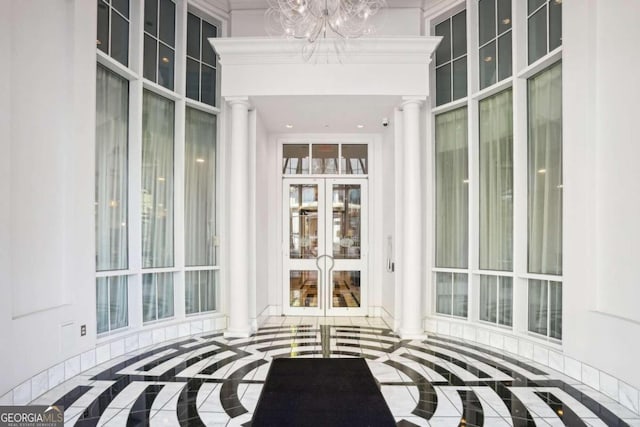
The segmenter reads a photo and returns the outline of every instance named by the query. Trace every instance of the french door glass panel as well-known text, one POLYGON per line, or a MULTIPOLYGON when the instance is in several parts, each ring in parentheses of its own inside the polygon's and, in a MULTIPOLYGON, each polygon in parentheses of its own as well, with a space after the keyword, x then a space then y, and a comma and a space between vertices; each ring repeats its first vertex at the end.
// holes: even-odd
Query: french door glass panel
POLYGON ((366 227, 366 181, 351 179, 289 179, 284 181, 285 235, 287 242, 285 246, 285 305, 287 314, 330 315, 348 314, 353 315, 365 314, 363 304, 363 287, 366 282, 366 261, 363 255, 364 231, 366 227))

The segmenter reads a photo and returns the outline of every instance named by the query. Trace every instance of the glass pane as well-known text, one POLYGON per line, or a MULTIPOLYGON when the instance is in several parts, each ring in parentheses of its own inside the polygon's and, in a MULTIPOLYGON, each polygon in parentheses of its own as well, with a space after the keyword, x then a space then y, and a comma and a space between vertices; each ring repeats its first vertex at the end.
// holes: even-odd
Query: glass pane
POLYGON ((560 1, 554 0, 549 2, 549 51, 551 51, 558 47, 562 44, 562 2, 560 1))
POLYGON ((199 302, 199 279, 200 271, 190 271, 185 273, 185 313, 188 314, 196 313, 200 311, 199 302))
POLYGON ((467 50, 466 45, 467 42, 466 37, 466 11, 463 11, 452 17, 452 58, 456 58, 462 55, 466 54, 467 50))
POLYGON ((109 7, 101 0, 97 0, 97 34, 96 42, 98 49, 109 55, 109 26, 110 14, 109 7))
POLYGON ((468 160, 467 137, 467 111, 465 107, 436 116, 436 263, 436 267, 466 268, 468 259, 468 160))
POLYGON ((480 158, 479 223, 479 238, 480 268, 484 270, 494 270, 511 271, 513 262, 513 121, 512 92, 510 89, 479 102, 480 135, 479 154, 480 158))
POLYGON ((157 319, 157 308, 155 274, 144 274, 143 277, 142 292, 143 290, 143 322, 153 321, 157 319))
POLYGON ((128 325, 128 301, 127 280, 127 276, 120 276, 118 277, 111 277, 109 281, 110 293, 109 299, 110 309, 110 329, 113 330, 125 327, 128 325))
POLYGON ((201 102, 205 103, 209 105, 215 105, 216 70, 206 65, 202 64, 201 85, 201 102))
POLYGON ((338 174, 338 144, 312 144, 312 174, 338 174))
POLYGON ((332 307, 346 307, 351 308, 360 307, 360 291, 361 287, 360 278, 360 271, 334 271, 332 275, 333 290, 332 297, 332 307))
POLYGON ((436 69, 436 104, 441 105, 447 103, 451 101, 451 64, 447 64, 436 69))
POLYGON ((498 81, 500 81, 511 76, 512 72, 512 32, 508 32, 502 36, 498 38, 498 81))
POLYGON ((159 39, 167 44, 171 47, 175 47, 175 3, 171 0, 160 0, 159 27, 159 39))
POLYGON ((483 274, 480 278, 480 294, 479 315, 479 319, 488 322, 496 323, 497 319, 497 277, 491 276, 485 276, 483 274))
POLYGON ((479 47, 496 37, 496 19, 495 0, 479 0, 478 5, 479 29, 479 47))
POLYGON ((562 275, 562 205, 563 201, 562 188, 562 71, 561 64, 559 63, 528 80, 528 233, 528 267, 530 273, 553 274, 562 275))
POLYGON ((96 72, 96 133, 95 156, 95 219, 96 241, 96 271, 127 269, 128 265, 128 120, 128 82, 98 64, 96 72))
POLYGON ((542 8, 528 19, 528 59, 529 65, 547 53, 547 47, 546 8, 542 8))
POLYGON ((111 4, 123 15, 127 18, 129 17, 129 0, 111 0, 111 4))
POLYGON ((201 311, 203 312, 214 311, 216 308, 216 271, 202 271, 201 274, 200 287, 200 291, 201 311))
POLYGON ((129 29, 129 23, 117 13, 112 13, 111 52, 111 56, 122 64, 128 66, 129 29))
POLYGON ((317 286, 318 276, 318 271, 291 270, 290 273, 290 307, 318 307, 318 290, 317 286))
POLYGON ((544 335, 547 335, 547 317, 548 309, 547 282, 545 281, 530 279, 528 282, 528 330, 532 332, 544 335))
POLYGON ((109 331, 109 313, 110 309, 109 304, 109 293, 108 278, 103 277, 96 279, 96 310, 97 332, 98 334, 109 331))
POLYGON ((157 83, 162 86, 168 89, 173 90, 174 84, 174 51, 162 43, 159 43, 158 74, 158 79, 157 83))
POLYGON ((496 42, 494 41, 480 49, 479 56, 480 88, 483 89, 496 83, 496 42))
POLYGON ((188 12, 187 25, 187 55, 191 57, 196 59, 200 59, 200 18, 188 12))
POLYGON ((309 145, 305 144, 287 144, 283 146, 283 174, 309 174, 309 145))
POLYGON ((168 318, 174 316, 174 302, 173 279, 173 273, 157 273, 157 295, 158 319, 168 318))
POLYGON ((215 67, 216 61, 215 54, 213 48, 207 38, 212 38, 217 36, 217 31, 216 27, 210 24, 205 21, 202 21, 202 61, 210 65, 215 67))
POLYGON ((197 101, 201 100, 200 99, 200 63, 194 60, 187 58, 186 61, 186 96, 197 101))
POLYGON ((216 230, 216 207, 215 203, 216 189, 216 116, 187 107, 186 112, 185 138, 185 262, 187 266, 213 266, 216 262, 215 242, 216 230))
POLYGON ((550 289, 549 310, 549 336, 553 338, 562 339, 562 282, 549 282, 550 289))
POLYGON ((151 81, 156 82, 157 56, 157 44, 156 40, 149 36, 145 34, 144 39, 144 52, 143 77, 151 81))
POLYGON ((467 57, 465 56, 453 62, 453 101, 464 97, 467 95, 467 57))
POLYGON ((143 103, 143 135, 142 158, 142 256, 144 268, 155 267, 168 267, 173 266, 173 231, 174 141, 174 102, 144 90, 143 103))
POLYGON ((528 13, 529 15, 539 7, 544 4, 546 0, 528 0, 528 13))
POLYGON ((442 273, 438 272, 436 275, 436 312, 442 314, 451 314, 452 306, 452 273, 442 273))
POLYGON ((436 50, 436 66, 443 64, 451 60, 451 23, 449 19, 435 26, 435 35, 438 36, 443 37, 436 50))
POLYGON ((158 0, 145 0, 144 5, 144 28, 145 32, 157 37, 157 26, 158 4, 158 0))
POLYGON ((333 220, 331 226, 333 253, 333 257, 337 259, 360 259, 361 229, 361 185, 334 184, 332 192, 333 220))
POLYGON ((290 258, 295 259, 307 259, 316 258, 318 254, 317 246, 318 244, 318 186, 314 184, 294 184, 289 186, 290 213, 289 218, 289 235, 290 258))
POLYGON ((368 146, 365 144, 342 144, 341 172, 343 174, 354 174, 359 175, 368 173, 368 169, 367 165, 368 161, 368 146))
POLYGON ((499 277, 499 287, 500 285, 499 294, 500 293, 498 311, 499 309, 498 323, 508 326, 512 326, 513 295, 512 284, 513 281, 511 277, 499 277))
POLYGON ((510 29, 512 24, 511 19, 512 21, 511 14, 512 14, 511 7, 511 0, 497 0, 497 13, 498 23, 497 21, 498 29, 498 35, 510 29))
POLYGON ((467 285, 468 275, 464 273, 454 273, 453 307, 452 315, 462 317, 467 317, 468 295, 468 289, 467 285))

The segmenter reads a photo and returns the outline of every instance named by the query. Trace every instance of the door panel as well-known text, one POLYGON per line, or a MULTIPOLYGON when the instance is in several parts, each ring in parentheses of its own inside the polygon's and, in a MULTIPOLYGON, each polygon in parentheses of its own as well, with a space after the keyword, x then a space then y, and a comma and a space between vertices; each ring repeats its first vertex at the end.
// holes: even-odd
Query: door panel
POLYGON ((285 244, 283 272, 285 290, 284 313, 294 315, 366 315, 366 268, 366 206, 367 184, 366 179, 314 179, 284 179, 283 189, 285 217, 284 226, 285 244))

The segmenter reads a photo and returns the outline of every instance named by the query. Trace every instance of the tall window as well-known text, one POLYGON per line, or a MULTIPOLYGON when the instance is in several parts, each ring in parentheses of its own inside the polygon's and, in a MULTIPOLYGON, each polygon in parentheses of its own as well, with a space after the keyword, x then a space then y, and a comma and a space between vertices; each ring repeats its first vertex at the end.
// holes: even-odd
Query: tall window
POLYGON ((436 50, 436 105, 441 105, 467 96, 467 56, 466 23, 466 11, 462 11, 435 26, 435 35, 444 37, 436 50))
POLYGON ((480 90, 485 88, 512 75, 512 46, 511 17, 511 0, 480 0, 478 4, 479 20, 479 72, 480 90))
MULTIPOLYGON (((96 143, 95 148, 96 168, 95 191, 96 255, 96 271, 107 271, 124 270, 128 268, 128 195, 127 191, 128 179, 128 82, 99 65, 96 74, 96 143)), ((101 277, 96 279, 96 298, 97 334, 128 326, 127 277, 114 273, 112 277, 101 277)))
POLYGON ((145 91, 143 98, 143 134, 142 157, 142 264, 144 268, 170 267, 174 265, 173 243, 174 189, 174 103, 149 91, 145 91))
POLYGON ((142 286, 143 294, 143 322, 147 322, 172 317, 174 316, 174 296, 173 273, 154 273, 152 274, 143 274, 143 282, 142 286))
POLYGON ((562 44, 562 0, 528 0, 528 59, 529 65, 555 49, 562 44))
POLYGON ((175 48, 175 3, 171 0, 145 0, 144 5, 144 54, 143 77, 171 90, 174 90, 175 48))
POLYGON ((436 267, 457 268, 468 268, 468 161, 467 128, 467 108, 462 108, 436 116, 436 239, 436 267))
MULTIPOLYGON (((215 198, 216 192, 216 116, 187 107, 186 114, 185 162, 185 260, 187 266, 214 266, 216 262, 215 242, 216 234, 215 198)), ((216 302, 216 272, 211 270, 187 271, 185 278, 185 301, 187 314, 214 310, 216 302)))
POLYGON ((558 339, 562 339, 562 284, 559 282, 529 279, 528 284, 528 300, 529 304, 528 317, 528 331, 558 339))
POLYGON ((530 273, 562 275, 562 201, 563 197, 562 166, 562 65, 558 63, 528 80, 528 182, 528 268, 530 273))
POLYGON ((481 270, 493 270, 512 271, 513 267, 513 131, 512 90, 510 89, 479 102, 480 142, 479 146, 480 174, 479 197, 480 209, 479 244, 479 265, 481 270))
POLYGON ((512 286, 513 278, 504 276, 492 276, 480 275, 479 312, 479 319, 483 321, 494 323, 507 326, 512 326, 513 296, 512 286))
POLYGON ((211 24, 191 13, 188 13, 187 22, 187 50, 186 69, 187 73, 186 86, 186 97, 214 106, 216 102, 216 57, 208 38, 217 37, 217 27, 211 24))
POLYGON ((467 317, 468 311, 468 275, 465 273, 452 273, 436 272, 436 311, 440 314, 445 314, 460 317, 467 317))
POLYGON ((97 35, 96 40, 97 48, 125 66, 128 66, 129 48, 129 0, 97 0, 97 35))

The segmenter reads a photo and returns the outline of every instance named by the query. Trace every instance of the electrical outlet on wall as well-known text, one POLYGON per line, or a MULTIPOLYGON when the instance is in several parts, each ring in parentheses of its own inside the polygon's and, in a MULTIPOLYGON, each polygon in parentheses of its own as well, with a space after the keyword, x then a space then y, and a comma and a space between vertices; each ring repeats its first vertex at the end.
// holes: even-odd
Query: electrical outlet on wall
POLYGON ((86 325, 81 325, 80 331, 81 335, 81 336, 85 336, 86 334, 86 325))

